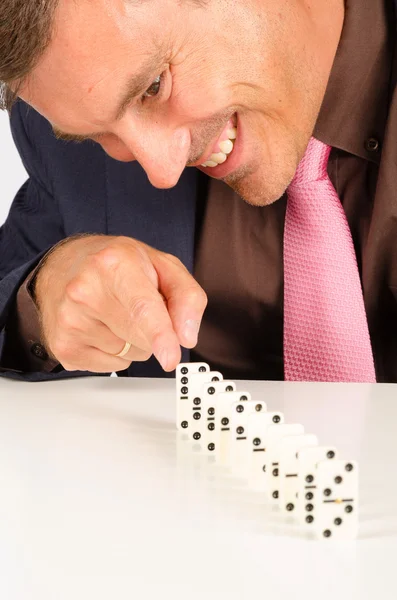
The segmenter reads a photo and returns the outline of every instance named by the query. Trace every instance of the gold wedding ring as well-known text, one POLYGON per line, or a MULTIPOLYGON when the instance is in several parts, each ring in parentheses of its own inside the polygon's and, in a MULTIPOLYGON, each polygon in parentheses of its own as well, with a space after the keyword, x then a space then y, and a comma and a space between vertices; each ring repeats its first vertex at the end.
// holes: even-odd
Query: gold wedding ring
POLYGON ((120 353, 113 355, 116 357, 124 357, 129 351, 132 345, 131 343, 127 342, 125 342, 125 344, 123 348, 120 353))

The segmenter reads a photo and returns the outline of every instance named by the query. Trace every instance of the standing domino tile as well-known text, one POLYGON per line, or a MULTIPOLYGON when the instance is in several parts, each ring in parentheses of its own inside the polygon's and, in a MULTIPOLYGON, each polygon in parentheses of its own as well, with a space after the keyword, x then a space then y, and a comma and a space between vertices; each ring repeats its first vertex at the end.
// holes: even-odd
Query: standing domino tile
POLYGON ((251 459, 251 472, 253 477, 261 477, 262 485, 262 489, 266 490, 270 499, 274 501, 278 501, 278 491, 271 494, 270 483, 270 476, 276 476, 279 472, 279 443, 285 436, 298 436, 304 434, 304 427, 300 424, 283 424, 279 425, 270 425, 262 435, 263 440, 260 438, 261 443, 265 449, 262 459, 258 461, 253 453, 251 459), (252 471, 255 466, 255 472, 252 471))
POLYGON ((335 460, 327 460, 318 462, 315 475, 317 483, 317 489, 314 495, 313 504, 314 508, 312 513, 313 519, 311 526, 318 539, 329 538, 337 540, 352 540, 356 538, 358 533, 358 466, 355 461, 335 460))
POLYGON ((263 492, 266 490, 267 479, 266 476, 267 466, 268 438, 267 434, 269 427, 272 427, 284 425, 284 415, 280 412, 269 412, 267 413, 255 414, 249 415, 246 426, 247 442, 245 448, 245 464, 248 475, 250 489, 263 492))
POLYGON ((316 447, 304 448, 298 451, 298 517, 299 521, 302 525, 312 523, 314 519, 312 513, 314 506, 312 503, 317 486, 317 482, 315 478, 316 467, 318 462, 328 460, 333 460, 338 458, 336 447, 326 446, 318 446, 316 447))
MULTIPOLYGON (((221 397, 223 402, 223 408, 225 405, 224 397, 230 396, 237 397, 237 403, 242 404, 245 406, 249 406, 252 400, 241 400, 241 397, 246 398, 248 393, 241 394, 237 391, 230 391, 221 392, 216 395, 215 405, 213 401, 212 402, 213 396, 208 398, 206 405, 206 411, 215 409, 215 414, 211 413, 213 417, 214 415, 216 420, 209 424, 206 430, 203 431, 203 444, 206 448, 215 446, 217 455, 220 450, 220 445, 216 446, 218 433, 222 426, 219 417, 220 406, 219 403, 221 397)), ((265 401, 255 401, 255 411, 266 411, 267 407, 265 401)), ((230 408, 236 403, 231 401, 229 405, 230 408)), ((230 431, 229 433, 229 439, 230 437, 230 431)))
POLYGON ((281 509, 288 512, 297 511, 298 501, 298 459, 297 454, 302 448, 318 446, 318 438, 312 434, 305 434, 284 437, 278 443, 275 452, 279 457, 279 466, 269 472, 269 488, 271 497, 278 495, 278 503, 281 509))
POLYGON ((231 435, 230 427, 230 423, 232 407, 236 402, 251 402, 251 394, 246 391, 236 391, 234 392, 227 392, 219 393, 217 399, 217 406, 215 418, 215 431, 214 431, 216 438, 215 442, 216 450, 216 460, 219 465, 226 466, 228 461, 229 447, 231 435))
POLYGON ((183 405, 186 412, 186 418, 184 424, 184 429, 189 432, 191 431, 193 427, 192 420, 198 418, 197 413, 201 411, 201 400, 199 397, 202 387, 206 382, 217 382, 223 380, 223 376, 220 372, 214 371, 209 371, 207 372, 192 373, 188 379, 188 383, 182 389, 187 392, 187 401, 184 401, 183 405))
POLYGON ((190 409, 189 433, 190 439, 195 439, 192 432, 199 426, 196 422, 201 420, 201 412, 204 410, 202 406, 202 399, 201 395, 203 386, 207 383, 213 383, 223 381, 223 376, 220 372, 214 371, 210 371, 208 375, 199 373, 191 375, 188 398, 188 405, 190 409))
MULTIPOLYGON (((232 406, 230 422, 231 432, 229 448, 229 457, 228 462, 234 474, 236 475, 249 477, 249 468, 252 450, 250 444, 251 437, 249 431, 249 424, 254 422, 261 434, 267 426, 271 424, 275 425, 284 421, 283 413, 277 412, 267 412, 265 403, 261 401, 252 401, 245 403, 237 403, 232 406)), ((256 439, 253 448, 255 452, 262 452, 256 439)))
POLYGON ((187 429, 189 426, 189 422, 191 419, 191 410, 189 404, 189 384, 191 375, 198 373, 207 373, 211 370, 207 363, 196 362, 198 363, 180 363, 176 369, 176 421, 177 429, 181 431, 187 429))
POLYGON ((203 451, 213 453, 215 450, 215 443, 212 441, 208 441, 208 435, 215 430, 215 418, 218 393, 227 392, 234 392, 236 389, 236 382, 225 380, 213 382, 207 382, 202 385, 200 391, 195 397, 202 411, 193 413, 192 438, 197 441, 200 440, 203 451))

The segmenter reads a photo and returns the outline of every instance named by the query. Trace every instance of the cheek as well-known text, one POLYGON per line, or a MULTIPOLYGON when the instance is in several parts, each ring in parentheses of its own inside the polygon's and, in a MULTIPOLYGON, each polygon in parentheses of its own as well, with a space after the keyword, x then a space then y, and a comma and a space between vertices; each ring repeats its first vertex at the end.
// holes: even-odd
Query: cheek
POLYGON ((200 64, 188 64, 172 70, 174 81, 172 96, 169 103, 169 107, 173 115, 177 115, 184 122, 189 122, 199 121, 210 117, 215 113, 226 108, 233 103, 233 94, 230 90, 229 82, 223 69, 207 60, 203 60, 200 64))
POLYGON ((112 158, 119 161, 124 162, 130 162, 136 160, 133 154, 129 148, 118 138, 112 136, 108 138, 103 138, 97 141, 102 147, 105 152, 112 158))

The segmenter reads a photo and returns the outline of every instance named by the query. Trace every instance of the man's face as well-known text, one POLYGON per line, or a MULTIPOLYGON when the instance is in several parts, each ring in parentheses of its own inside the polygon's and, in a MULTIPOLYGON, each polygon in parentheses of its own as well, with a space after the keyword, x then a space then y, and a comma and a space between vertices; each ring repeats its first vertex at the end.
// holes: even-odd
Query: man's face
POLYGON ((312 4, 309 0, 210 0, 202 5, 186 0, 61 0, 56 14, 54 35, 50 45, 19 94, 50 121, 56 131, 90 138, 99 143, 110 156, 122 161, 138 160, 154 186, 164 188, 175 186, 185 166, 197 166, 209 175, 225 181, 248 202, 255 205, 266 205, 279 198, 290 182, 313 130, 324 94, 343 24, 343 0, 320 0, 312 4), (199 166, 210 161, 211 166, 199 166))

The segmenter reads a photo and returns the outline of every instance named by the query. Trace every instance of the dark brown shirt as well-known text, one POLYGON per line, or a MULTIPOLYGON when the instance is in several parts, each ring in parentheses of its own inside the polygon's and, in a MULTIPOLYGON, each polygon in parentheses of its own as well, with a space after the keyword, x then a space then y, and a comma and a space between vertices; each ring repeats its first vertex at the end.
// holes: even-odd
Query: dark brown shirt
MULTIPOLYGON (((315 137, 333 147, 328 170, 345 210, 351 228, 361 275, 378 380, 397 382, 397 253, 395 249, 397 235, 397 100, 393 95, 397 70, 394 64, 396 36, 395 18, 392 0, 347 0, 344 28, 322 109, 316 126, 315 137)), ((285 197, 268 207, 253 207, 245 203, 229 188, 219 181, 211 180, 208 197, 202 199, 197 240, 195 276, 208 294, 209 302, 203 321, 198 345, 191 358, 204 360, 231 378, 283 379, 283 232, 286 202, 285 197)), ((25 370, 52 370, 56 365, 55 361, 32 354, 32 346, 41 340, 38 316, 25 284, 18 293, 14 335, 7 338, 16 340, 25 358, 25 370)), ((38 355, 42 351, 35 345, 38 355)))
MULTIPOLYGON (((396 41, 394 12, 392 2, 385 0, 347 0, 344 28, 324 101, 314 134, 317 138, 333 147, 329 163, 328 172, 344 207, 352 233, 362 279, 365 300, 379 381, 397 381, 397 258, 395 249, 397 237, 397 101, 392 95, 394 84, 393 61, 396 41)), ((253 207, 244 202, 222 182, 212 180, 197 249, 195 276, 208 294, 209 302, 193 359, 205 361, 231 378, 283 379, 283 233, 286 204, 286 197, 267 207, 253 207)))

